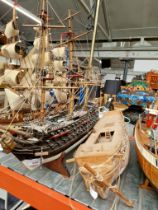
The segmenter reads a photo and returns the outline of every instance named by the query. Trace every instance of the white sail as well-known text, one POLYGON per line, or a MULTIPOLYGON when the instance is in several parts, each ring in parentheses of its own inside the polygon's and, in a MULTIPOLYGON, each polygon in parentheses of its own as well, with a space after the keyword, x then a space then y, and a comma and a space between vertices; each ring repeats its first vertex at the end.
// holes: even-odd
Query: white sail
POLYGON ((11 110, 15 111, 17 110, 26 109, 30 108, 30 105, 25 103, 25 99, 24 96, 19 95, 21 94, 18 94, 12 90, 10 89, 5 89, 5 93, 8 100, 9 105, 11 109, 11 110))
MULTIPOLYGON (((66 90, 60 89, 55 89, 54 87, 54 90, 55 96, 59 104, 60 103, 66 103, 67 101, 67 94, 66 90)), ((66 86, 66 81, 67 83, 66 77, 66 73, 65 73, 63 74, 61 75, 63 76, 59 76, 55 75, 54 82, 55 85, 59 86, 63 87, 61 86, 66 86)))
POLYGON ((4 75, 0 76, 0 85, 3 85, 4 83, 4 75))
MULTIPOLYGON (((45 52, 44 55, 45 56, 44 61, 45 61, 44 64, 45 65, 47 66, 51 61, 51 57, 50 52, 45 52)), ((31 60, 34 64, 38 64, 39 62, 39 60, 40 58, 38 53, 36 53, 32 55, 31 60)))
MULTIPOLYGON (((32 90, 31 99, 31 110, 36 111, 34 110, 39 110, 41 107, 41 90, 34 90, 33 92, 32 90)), ((46 91, 45 92, 45 104, 46 106, 52 103, 53 99, 51 95, 50 96, 50 91, 48 90, 46 91)))
POLYGON ((4 80, 5 84, 14 85, 20 84, 20 82, 24 75, 24 71, 22 70, 18 70, 6 69, 4 73, 4 80))
POLYGON ((12 37, 14 37, 18 35, 19 34, 19 30, 17 30, 15 24, 16 24, 14 20, 11 20, 6 26, 4 33, 8 39, 12 37))
POLYGON ((54 70, 60 72, 58 71, 63 71, 65 69, 64 65, 64 61, 54 60, 53 64, 54 66, 54 70))
MULTIPOLYGON (((42 39, 41 37, 36 37, 33 44, 36 49, 39 50, 41 45, 42 39)), ((45 44, 44 42, 45 45, 46 50, 49 46, 49 43, 48 36, 46 36, 45 39, 45 44)))
POLYGON ((65 104, 67 101, 67 93, 63 92, 63 90, 55 89, 54 90, 55 96, 57 100, 58 104, 59 103, 65 104))
POLYGON ((32 79, 34 75, 33 74, 34 69, 35 67, 35 63, 32 62, 32 56, 33 56, 35 52, 35 48, 33 47, 30 51, 26 57, 22 58, 21 63, 21 67, 23 70, 24 68, 26 72, 23 78, 20 83, 20 85, 29 86, 31 86, 33 84, 32 81, 36 82, 34 81, 36 80, 32 79))
POLYGON ((8 58, 18 59, 22 57, 22 54, 19 53, 21 53, 20 50, 16 51, 16 48, 19 44, 19 42, 14 42, 16 43, 7 44, 1 47, 1 51, 2 55, 8 58))
POLYGON ((1 74, 2 73, 3 73, 5 68, 6 62, 0 62, 0 76, 1 74))
POLYGON ((66 48, 64 47, 56 47, 58 48, 54 48, 52 51, 55 58, 65 58, 65 52, 66 48))
POLYGON ((40 98, 40 94, 38 90, 36 90, 32 91, 32 92, 31 96, 32 94, 31 99, 31 110, 35 111, 40 109, 41 105, 40 98))

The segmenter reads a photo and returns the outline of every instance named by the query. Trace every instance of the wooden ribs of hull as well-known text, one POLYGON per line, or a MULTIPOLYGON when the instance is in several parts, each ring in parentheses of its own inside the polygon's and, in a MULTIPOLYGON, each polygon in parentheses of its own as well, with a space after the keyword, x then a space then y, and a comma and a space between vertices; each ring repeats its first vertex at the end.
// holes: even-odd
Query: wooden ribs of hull
POLYGON ((158 189, 158 169, 156 168, 145 159, 137 147, 136 145, 136 151, 139 162, 140 165, 145 175, 149 180, 153 186, 157 189, 158 189))

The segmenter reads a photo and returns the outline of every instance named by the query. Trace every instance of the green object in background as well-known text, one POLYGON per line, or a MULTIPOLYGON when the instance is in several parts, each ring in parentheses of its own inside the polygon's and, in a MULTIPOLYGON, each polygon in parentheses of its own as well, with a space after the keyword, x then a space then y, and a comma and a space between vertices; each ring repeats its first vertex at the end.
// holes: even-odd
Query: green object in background
POLYGON ((139 86, 144 88, 144 90, 148 89, 149 88, 149 84, 147 82, 143 81, 135 81, 130 84, 126 86, 131 87, 138 87, 139 86))

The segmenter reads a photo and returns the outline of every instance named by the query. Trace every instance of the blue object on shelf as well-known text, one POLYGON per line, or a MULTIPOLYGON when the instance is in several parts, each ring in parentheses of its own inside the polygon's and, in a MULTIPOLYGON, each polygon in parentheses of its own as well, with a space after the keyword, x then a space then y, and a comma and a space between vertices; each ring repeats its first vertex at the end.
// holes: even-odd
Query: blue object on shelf
POLYGON ((151 104, 155 102, 156 101, 155 97, 151 94, 147 92, 143 91, 137 91, 131 92, 128 90, 123 90, 117 94, 117 101, 119 101, 124 104, 129 105, 139 105, 145 107, 149 104, 151 104))

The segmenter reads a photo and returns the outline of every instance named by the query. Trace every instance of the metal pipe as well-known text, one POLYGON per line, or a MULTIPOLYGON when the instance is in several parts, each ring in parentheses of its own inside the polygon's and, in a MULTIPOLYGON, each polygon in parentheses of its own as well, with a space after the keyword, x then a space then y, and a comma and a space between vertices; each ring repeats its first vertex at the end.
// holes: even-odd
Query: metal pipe
POLYGON ((92 62, 94 51, 94 47, 96 35, 96 31, 98 22, 98 16, 99 12, 100 0, 97 0, 97 4, 95 17, 94 28, 92 40, 91 50, 90 55, 89 64, 89 68, 93 67, 92 66, 92 62))
POLYGON ((124 70, 123 75, 123 79, 125 82, 127 78, 128 68, 128 63, 129 61, 128 60, 124 60, 124 70))

